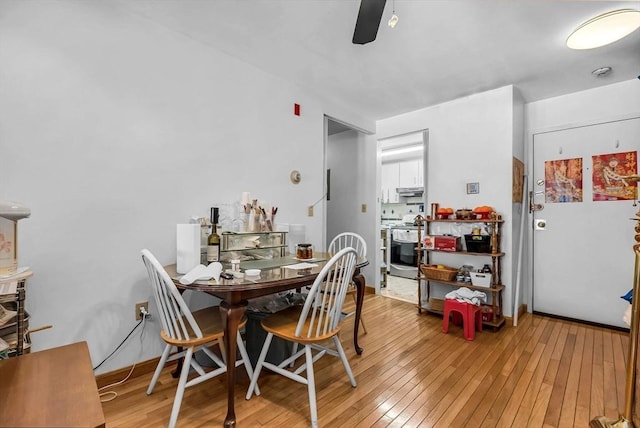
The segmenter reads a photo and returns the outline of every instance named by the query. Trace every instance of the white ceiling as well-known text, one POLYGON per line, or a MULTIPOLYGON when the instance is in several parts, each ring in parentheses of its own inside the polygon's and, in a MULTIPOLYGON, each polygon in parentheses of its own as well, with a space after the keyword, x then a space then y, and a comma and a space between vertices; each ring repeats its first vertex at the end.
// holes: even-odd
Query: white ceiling
POLYGON ((395 10, 400 22, 393 30, 385 24, 392 14, 393 0, 388 0, 376 41, 365 45, 355 45, 351 42, 360 0, 116 0, 126 9, 296 84, 330 98, 370 119, 378 120, 510 84, 515 85, 529 102, 635 78, 640 75, 640 30, 611 45, 587 51, 572 51, 564 43, 569 33, 582 22, 605 11, 622 8, 640 8, 639 1, 451 0, 395 0, 395 10), (593 77, 591 71, 608 65, 614 70, 605 77, 593 77))

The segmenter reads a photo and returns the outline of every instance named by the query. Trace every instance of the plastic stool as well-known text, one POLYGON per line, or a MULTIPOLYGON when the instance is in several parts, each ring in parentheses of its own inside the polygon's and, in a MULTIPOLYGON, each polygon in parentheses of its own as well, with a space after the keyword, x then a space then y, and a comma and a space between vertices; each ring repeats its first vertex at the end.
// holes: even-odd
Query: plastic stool
POLYGON ((482 332, 482 315, 481 306, 459 301, 455 299, 445 299, 444 306, 443 321, 442 330, 444 334, 448 333, 449 319, 451 314, 457 315, 458 312, 462 318, 464 335, 466 340, 474 340, 476 329, 482 332))

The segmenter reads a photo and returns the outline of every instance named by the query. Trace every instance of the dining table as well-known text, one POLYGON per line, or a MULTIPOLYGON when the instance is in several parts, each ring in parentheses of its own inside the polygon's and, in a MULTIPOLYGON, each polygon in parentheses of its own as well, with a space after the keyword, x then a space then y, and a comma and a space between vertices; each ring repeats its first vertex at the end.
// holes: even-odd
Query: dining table
MULTIPOLYGON (((290 290, 301 289, 313 283, 323 267, 330 259, 332 255, 328 253, 314 253, 313 259, 301 260, 292 256, 276 257, 268 259, 241 261, 240 270, 244 272, 250 269, 261 269, 258 276, 245 276, 241 278, 200 280, 187 285, 180 283, 183 274, 177 273, 175 264, 164 267, 179 290, 191 290, 200 291, 221 299, 219 307, 224 328, 225 361, 236 361, 237 341, 236 332, 243 318, 250 299, 290 290)), ((356 306, 353 337, 354 349, 359 356, 364 350, 358 343, 359 328, 366 284, 361 269, 369 263, 366 259, 358 259, 352 280, 356 288, 356 306)), ((227 370, 226 381, 228 401, 224 427, 235 427, 236 423, 234 394, 236 381, 236 370, 227 370)))

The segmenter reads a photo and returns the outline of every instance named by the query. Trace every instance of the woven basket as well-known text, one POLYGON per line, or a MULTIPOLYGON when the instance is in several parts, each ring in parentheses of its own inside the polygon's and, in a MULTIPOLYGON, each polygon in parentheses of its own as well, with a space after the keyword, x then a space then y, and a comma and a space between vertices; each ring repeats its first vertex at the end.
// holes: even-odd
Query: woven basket
POLYGON ((435 265, 423 265, 421 268, 426 278, 429 279, 439 281, 453 281, 455 278, 457 273, 457 269, 445 266, 444 268, 439 268, 435 265))

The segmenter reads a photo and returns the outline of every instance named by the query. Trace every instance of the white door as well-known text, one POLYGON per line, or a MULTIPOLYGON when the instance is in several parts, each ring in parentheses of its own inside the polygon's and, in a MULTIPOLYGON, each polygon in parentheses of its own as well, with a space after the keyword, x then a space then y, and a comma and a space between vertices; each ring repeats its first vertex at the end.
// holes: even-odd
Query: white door
POLYGON ((533 214, 533 311, 609 325, 628 327, 621 319, 628 305, 621 297, 633 287, 634 252, 632 248, 635 222, 630 220, 640 208, 631 200, 622 200, 637 186, 621 181, 615 174, 628 175, 630 170, 637 174, 638 151, 640 147, 640 118, 629 119, 536 134, 533 138, 533 202, 543 208, 533 214), (594 191, 593 182, 606 188, 604 192, 594 191))

